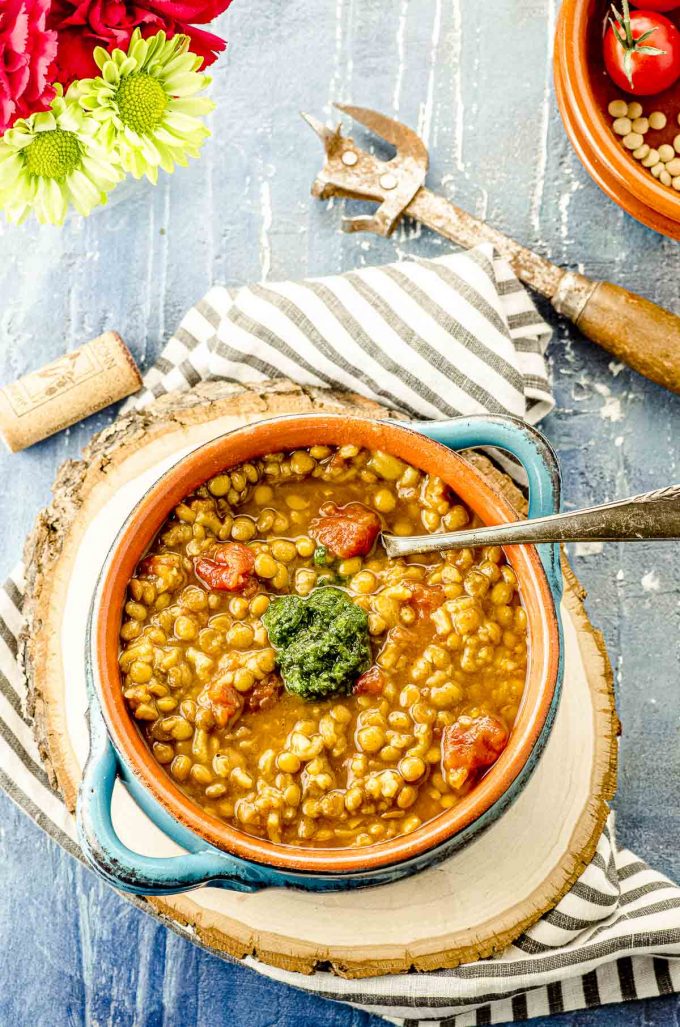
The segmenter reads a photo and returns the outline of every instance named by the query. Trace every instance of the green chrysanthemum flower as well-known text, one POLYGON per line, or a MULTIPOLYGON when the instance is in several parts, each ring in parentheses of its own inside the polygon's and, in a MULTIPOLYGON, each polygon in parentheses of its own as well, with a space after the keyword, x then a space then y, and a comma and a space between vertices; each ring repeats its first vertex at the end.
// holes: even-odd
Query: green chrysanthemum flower
POLYGON ((100 124, 100 139, 106 147, 117 148, 123 168, 137 178, 144 176, 156 184, 159 166, 170 173, 176 164, 187 165, 187 157, 198 157, 201 146, 209 132, 200 117, 214 109, 214 104, 208 98, 196 96, 210 84, 209 77, 197 73, 203 58, 188 51, 189 38, 179 34, 168 40, 164 32, 143 40, 138 29, 131 38, 127 54, 117 48, 110 54, 98 46, 93 55, 101 71, 101 77, 81 81, 78 85, 81 106, 100 124))
POLYGON ((106 152, 97 138, 98 123, 86 116, 80 106, 69 95, 65 98, 58 87, 50 109, 19 120, 0 139, 0 206, 10 221, 21 223, 33 209, 39 223, 62 224, 70 203, 82 214, 87 216, 96 205, 106 202, 107 192, 119 182, 122 176, 117 156, 106 152))

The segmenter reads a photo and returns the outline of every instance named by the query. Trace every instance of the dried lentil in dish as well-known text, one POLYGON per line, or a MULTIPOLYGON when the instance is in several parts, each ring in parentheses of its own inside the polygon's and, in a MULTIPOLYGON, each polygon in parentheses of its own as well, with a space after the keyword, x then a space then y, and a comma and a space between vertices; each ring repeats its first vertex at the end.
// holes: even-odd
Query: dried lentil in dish
POLYGON ((390 455, 349 446, 320 446, 271 454, 218 474, 176 507, 130 580, 122 625, 119 661, 125 699, 155 757, 186 795, 208 812, 243 831, 278 843, 317 847, 365 846, 411 832, 459 802, 503 751, 526 683, 527 622, 515 575, 498 546, 395 560, 388 558, 375 535, 378 527, 402 535, 463 528, 474 519, 445 483, 390 455), (284 690, 263 618, 276 596, 305 596, 326 585, 340 590, 366 614, 370 641, 369 666, 354 682, 352 693, 308 700, 284 690))
POLYGON ((632 156, 642 164, 663 185, 680 192, 680 162, 675 158, 675 154, 680 152, 680 134, 675 136, 672 143, 656 141, 656 146, 651 146, 645 141, 645 137, 650 131, 657 133, 666 128, 668 120, 664 112, 656 110, 651 112, 648 117, 644 116, 642 105, 636 101, 629 103, 621 99, 615 99, 608 106, 608 112, 613 119, 611 125, 612 130, 621 140, 622 145, 632 152, 632 156))

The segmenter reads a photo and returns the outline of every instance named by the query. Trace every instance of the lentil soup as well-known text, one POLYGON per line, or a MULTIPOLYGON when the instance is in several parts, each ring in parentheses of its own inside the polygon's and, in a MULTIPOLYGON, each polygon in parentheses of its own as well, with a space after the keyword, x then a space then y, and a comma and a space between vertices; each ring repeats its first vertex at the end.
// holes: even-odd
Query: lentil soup
POLYGON ((184 793, 206 811, 240 830, 276 843, 312 847, 365 846, 409 833, 456 804, 473 788, 505 748, 526 683, 527 621, 514 573, 498 546, 392 560, 379 543, 379 530, 405 535, 462 528, 474 519, 441 478, 426 474, 387 453, 346 445, 268 454, 215 476, 176 506, 128 584, 119 658, 124 698, 154 756, 184 793))

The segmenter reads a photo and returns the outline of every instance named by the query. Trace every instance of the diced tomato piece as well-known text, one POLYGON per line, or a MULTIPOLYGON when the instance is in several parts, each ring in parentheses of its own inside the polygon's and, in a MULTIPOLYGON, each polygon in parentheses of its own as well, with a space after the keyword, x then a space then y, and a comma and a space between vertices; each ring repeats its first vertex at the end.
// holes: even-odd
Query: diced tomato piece
POLYGON ((144 576, 151 576, 156 578, 156 586, 159 593, 180 588, 186 581, 186 575, 183 568, 182 559, 180 553, 168 552, 152 554, 146 557, 139 564, 138 573, 144 576))
POLYGON ((377 665, 373 665, 370 669, 361 675, 357 680, 353 689, 353 694, 358 695, 371 695, 376 696, 382 694, 385 684, 385 677, 382 671, 377 665))
POLYGON ((216 681, 207 688, 207 694, 209 705, 218 726, 223 728, 232 721, 236 720, 243 707, 243 699, 240 693, 230 684, 220 681, 216 681))
POLYGON ((176 553, 157 553, 146 557, 140 562, 139 567, 140 572, 145 575, 159 575, 164 571, 172 569, 179 569, 181 565, 181 557, 176 553))
POLYGON ((436 585, 428 585, 417 582, 411 582, 409 581, 405 583, 412 595, 411 604, 415 610, 419 618, 425 618, 442 604, 445 598, 445 594, 442 588, 436 585))
POLYGON ((228 542, 214 545, 205 556, 197 557, 194 562, 195 575, 213 590, 234 592, 243 590, 252 577, 255 561, 254 554, 248 546, 237 542, 228 542))
POLYGON ((278 674, 272 673, 254 685, 252 689, 247 693, 246 704, 248 711, 252 712, 270 709, 274 706, 280 697, 283 690, 283 683, 278 674))
POLYGON ((442 737, 442 748, 443 766, 448 771, 467 771, 466 775, 490 766, 497 760, 508 742, 508 732, 504 724, 498 719, 489 714, 477 717, 461 716, 455 723, 445 728, 442 737))
POLYGON ((359 555, 365 555, 370 551, 381 528, 381 521, 376 513, 360 503, 351 503, 339 508, 335 503, 326 503, 320 509, 321 516, 312 520, 309 527, 309 533, 319 544, 324 546, 336 556, 344 559, 359 555))

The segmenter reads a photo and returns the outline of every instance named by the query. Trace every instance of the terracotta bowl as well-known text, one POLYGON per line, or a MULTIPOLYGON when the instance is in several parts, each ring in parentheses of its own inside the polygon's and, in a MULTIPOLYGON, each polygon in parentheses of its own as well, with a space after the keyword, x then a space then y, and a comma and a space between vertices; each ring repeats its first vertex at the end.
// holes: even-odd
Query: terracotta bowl
MULTIPOLYGON (((612 99, 622 98, 631 101, 637 98, 624 93, 611 81, 604 68, 602 57, 602 41, 608 5, 604 0, 563 0, 557 23, 554 50, 554 75, 557 101, 569 138, 586 169, 608 196, 628 213, 649 227, 673 238, 680 239, 680 193, 662 184, 627 151, 613 132, 607 108, 612 99)), ((655 146, 672 141, 679 130, 677 115, 680 110, 680 82, 659 95, 639 98, 646 114, 659 109, 667 115, 666 129, 648 134, 645 140, 655 146)), ((679 12, 669 12, 664 15, 680 25, 679 12)))
MULTIPOLYGON (((359 849, 314 849, 277 844, 244 833, 204 811, 183 794, 153 758, 124 702, 117 659, 122 612, 128 579, 174 506, 203 482, 221 470, 270 452, 313 445, 352 443, 388 451, 423 470, 441 476, 485 524, 517 519, 512 509, 470 465, 448 447, 402 425, 344 416, 315 414, 262 421, 223 436, 189 454, 159 480, 140 501, 122 529, 105 564, 91 614, 91 647, 88 670, 92 697, 93 745, 79 804, 80 832, 85 851, 96 869, 119 887, 138 892, 180 891, 211 879, 228 887, 252 888, 275 884, 315 888, 337 888, 376 883, 409 873, 446 855, 453 843, 462 844, 499 814, 523 786, 548 736, 560 688, 561 652, 558 608, 560 586, 552 564, 546 569, 535 547, 510 547, 506 553, 517 575, 528 616, 530 647, 525 693, 507 748, 485 777, 458 805, 405 836, 359 849), (108 811, 114 775, 121 775, 135 798, 158 825, 191 852, 189 856, 143 861, 116 841, 108 811), (106 732, 97 732, 98 709, 102 710, 106 732), (207 852, 213 861, 199 865, 199 858, 207 852), (188 876, 185 863, 197 856, 188 876)), ((433 431, 459 445, 494 443, 505 446, 536 465, 536 431, 507 418, 471 418, 435 425, 433 431)), ((532 466, 531 473, 547 504, 540 512, 551 512, 557 479, 553 468, 532 466)))

